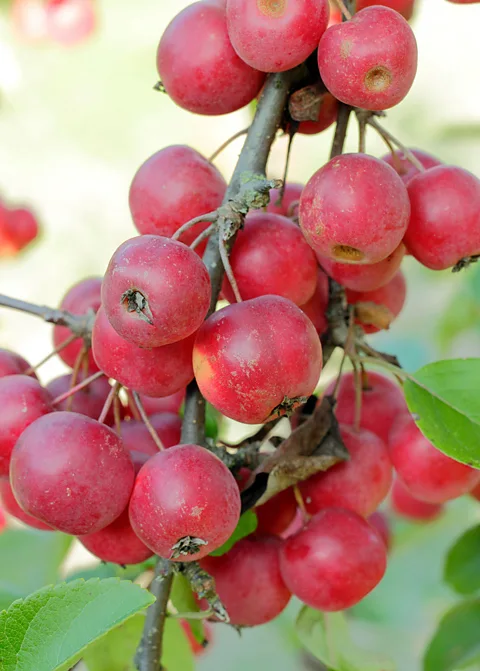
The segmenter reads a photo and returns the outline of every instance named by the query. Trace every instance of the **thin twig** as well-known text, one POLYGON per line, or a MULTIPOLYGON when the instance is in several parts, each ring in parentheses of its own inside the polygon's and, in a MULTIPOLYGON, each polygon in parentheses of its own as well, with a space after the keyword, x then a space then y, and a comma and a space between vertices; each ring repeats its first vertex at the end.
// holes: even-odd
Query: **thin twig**
POLYGON ((225 273, 227 277, 231 287, 237 303, 243 302, 242 300, 234 274, 230 264, 225 242, 222 237, 219 240, 219 248, 221 260, 224 267, 225 273))
POLYGON ((149 432, 152 439, 160 451, 166 450, 157 432, 151 423, 148 415, 145 410, 139 394, 135 391, 133 391, 132 394, 142 420, 149 432))
POLYGON ((84 380, 58 396, 53 400, 52 404, 56 405, 72 396, 77 392, 83 389, 89 385, 96 380, 104 376, 104 374, 102 371, 98 371, 89 377, 84 380))
POLYGON ((215 228, 215 224, 212 224, 209 226, 197 236, 194 241, 190 244, 190 248, 193 250, 202 242, 212 234, 215 228))
POLYGON ((343 20, 349 20, 352 18, 352 14, 343 1, 344 0, 334 0, 334 2, 341 13, 343 18, 343 20))
POLYGON ((404 154, 407 159, 415 168, 423 173, 426 169, 416 156, 402 143, 379 123, 377 119, 371 116, 366 121, 366 123, 374 128, 384 140, 387 139, 399 148, 404 154))
POLYGON ((113 401, 115 397, 118 393, 122 385, 118 382, 115 382, 110 391, 105 402, 100 415, 97 422, 101 423, 105 422, 105 420, 112 405, 113 401))
MULTIPOLYGON (((72 388, 76 386, 82 364, 88 355, 88 351, 86 346, 84 342, 75 360, 74 365, 71 376, 70 383, 70 387, 72 388)), ((70 396, 67 400, 66 406, 66 410, 69 411, 72 409, 73 401, 73 396, 70 396)))
POLYGON ((354 414, 354 421, 353 426, 354 430, 358 432, 360 429, 362 410, 363 391, 361 370, 359 368, 356 361, 352 358, 352 362, 354 374, 355 405, 354 414))
POLYGON ((128 403, 128 406, 131 412, 133 418, 137 421, 142 421, 142 419, 137 406, 130 390, 127 389, 126 391, 128 403))
POLYGON ((234 141, 239 138, 248 133, 249 127, 241 130, 236 133, 229 138, 221 145, 216 150, 208 159, 209 162, 213 162, 219 155, 222 152, 234 141))
POLYGON ((296 502, 301 514, 302 518, 304 524, 307 524, 311 518, 311 516, 307 511, 304 499, 300 489, 298 485, 293 485, 293 491, 296 502))
POLYGON ((47 362, 54 356, 58 354, 75 340, 79 337, 72 333, 68 338, 61 343, 46 355, 42 360, 33 366, 31 366, 25 371, 24 375, 30 375, 38 370, 41 366, 47 362))
POLYGON ((172 240, 179 240, 182 234, 186 232, 191 228, 197 224, 202 223, 207 223, 212 224, 217 220, 218 216, 218 212, 216 210, 211 212, 194 218, 190 220, 178 228, 176 232, 172 236, 172 240))

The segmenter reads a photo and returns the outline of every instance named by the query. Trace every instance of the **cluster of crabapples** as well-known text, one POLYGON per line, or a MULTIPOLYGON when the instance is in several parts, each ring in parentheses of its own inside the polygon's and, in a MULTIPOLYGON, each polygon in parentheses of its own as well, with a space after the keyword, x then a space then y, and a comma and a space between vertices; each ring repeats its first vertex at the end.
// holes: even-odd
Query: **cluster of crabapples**
MULTIPOLYGON (((98 558, 123 564, 143 562, 154 553, 177 563, 197 560, 215 578, 216 588, 234 625, 258 625, 278 616, 293 595, 325 612, 348 608, 361 600, 379 583, 386 569, 388 530, 377 509, 391 491, 392 509, 412 519, 434 519, 445 502, 473 491, 480 484, 480 472, 442 454, 421 434, 407 409, 400 387, 390 379, 370 371, 363 376, 361 414, 356 418, 356 390, 352 373, 343 374, 337 387, 335 412, 350 458, 257 506, 258 528, 222 556, 210 556, 232 536, 241 515, 240 487, 251 473, 233 473, 205 446, 181 443, 181 423, 178 413, 186 387, 194 378, 204 398, 223 416, 248 425, 263 424, 297 408, 317 388, 322 368, 322 336, 326 335, 330 277, 345 287, 348 304, 357 306, 358 328, 371 334, 394 319, 404 304, 406 288, 400 265, 407 252, 431 270, 460 266, 480 254, 480 182, 474 175, 419 151, 379 159, 363 153, 336 156, 317 171, 305 186, 287 183, 283 195, 273 189, 269 206, 247 215, 229 257, 235 288, 225 278, 221 294, 228 306, 216 310, 210 277, 202 258, 209 222, 202 220, 185 229, 184 224, 215 212, 224 201, 227 184, 214 165, 188 146, 171 146, 157 152, 142 164, 133 178, 128 199, 138 235, 124 242, 114 253, 103 278, 88 278, 70 289, 60 307, 73 314, 95 313, 90 350, 64 326, 54 326, 54 348, 73 372, 42 386, 27 362, 12 352, 0 351, 0 485, 5 509, 31 526, 73 534, 98 558), (303 501, 303 518, 298 518, 297 501, 303 501)), ((296 67, 316 52, 328 110, 303 131, 316 132, 333 122, 339 102, 371 111, 393 107, 407 94, 415 76, 417 51, 413 32, 399 12, 384 6, 365 7, 350 20, 330 27, 327 0, 201 0, 181 12, 167 28, 158 46, 157 63, 164 88, 177 104, 197 114, 225 114, 246 105, 258 95, 267 74, 296 67)))
POLYGON ((5 202, 0 201, 0 259, 15 256, 35 239, 36 239, 39 233, 39 224, 36 216, 31 209, 23 206, 16 206, 12 207, 5 202))
POLYGON ((71 46, 79 44, 89 37, 94 32, 97 22, 97 13, 96 0, 13 0, 11 7, 11 18, 15 33, 21 40, 37 44, 51 43, 66 46, 71 46))

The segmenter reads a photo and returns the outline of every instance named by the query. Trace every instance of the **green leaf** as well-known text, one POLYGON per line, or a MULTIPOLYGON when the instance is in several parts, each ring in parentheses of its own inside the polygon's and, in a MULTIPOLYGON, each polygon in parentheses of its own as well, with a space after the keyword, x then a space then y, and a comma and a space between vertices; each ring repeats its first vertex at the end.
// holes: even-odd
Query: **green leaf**
POLYGON ((221 556, 230 550, 235 543, 254 532, 258 524, 257 515, 251 510, 247 510, 240 518, 236 528, 230 538, 220 547, 209 554, 212 556, 221 556))
POLYGON ((455 671, 466 668, 472 664, 480 662, 480 600, 466 601, 449 611, 442 619, 426 651, 423 667, 424 671, 455 671))
POLYGON ((304 606, 298 616, 296 623, 296 631, 303 645, 308 649, 310 653, 334 671, 394 671, 395 667, 391 661, 357 647, 350 637, 347 621, 344 614, 340 612, 334 613, 324 613, 304 606))
POLYGON ((480 359, 457 359, 436 362, 423 367, 414 376, 415 380, 406 380, 404 389, 409 410, 418 416, 417 424, 426 437, 441 451, 458 461, 480 468, 480 359))
MULTIPOLYGON (((25 599, 14 602, 7 611, 0 612, 0 659, 2 663, 1 671, 65 671, 77 661, 87 646, 104 634, 150 604, 155 600, 148 591, 133 583, 115 578, 109 578, 104 580, 93 579, 86 582, 82 580, 45 587, 25 599)), ((33 564, 35 557, 30 557, 33 564)))
POLYGON ((30 529, 9 529, 0 534, 0 590, 3 594, 0 598, 0 605, 3 609, 9 605, 7 597, 8 592, 15 596, 12 601, 18 598, 24 597, 47 584, 56 582, 58 578, 58 571, 74 538, 58 532, 47 532, 30 529))
POLYGON ((190 645, 179 621, 173 618, 167 618, 165 622, 165 626, 163 643, 162 666, 169 671, 194 671, 194 657, 190 645))
POLYGON ((134 658, 137 646, 141 638, 145 617, 141 613, 132 617, 118 627, 112 630, 93 644, 89 645, 83 656, 83 660, 89 671, 135 671, 134 658))
POLYGON ((100 562, 94 566, 84 569, 77 570, 67 576, 65 581, 70 582, 82 578, 86 580, 93 578, 100 578, 117 577, 123 579, 134 580, 142 573, 150 569, 153 569, 155 564, 155 557, 140 563, 123 567, 117 564, 100 562))
MULTIPOLYGON (((170 598, 173 604, 178 613, 186 613, 199 612, 200 608, 194 596, 188 580, 181 574, 177 574, 174 576, 170 598)), ((188 621, 193 634, 196 640, 201 644, 205 638, 204 628, 202 620, 190 619, 188 621)))
POLYGON ((444 580, 459 593, 465 595, 469 595, 480 590, 480 525, 477 525, 464 533, 455 543, 450 549, 447 555, 444 570, 444 580))

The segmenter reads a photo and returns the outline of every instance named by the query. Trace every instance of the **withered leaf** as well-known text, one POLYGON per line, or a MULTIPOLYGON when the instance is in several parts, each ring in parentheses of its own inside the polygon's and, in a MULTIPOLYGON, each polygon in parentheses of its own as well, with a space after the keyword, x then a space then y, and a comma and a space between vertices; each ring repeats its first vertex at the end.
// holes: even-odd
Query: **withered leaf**
POLYGON ((365 325, 372 325, 379 329, 385 330, 389 329, 390 325, 395 317, 393 313, 386 306, 377 304, 373 302, 358 302, 354 308, 356 318, 365 325))

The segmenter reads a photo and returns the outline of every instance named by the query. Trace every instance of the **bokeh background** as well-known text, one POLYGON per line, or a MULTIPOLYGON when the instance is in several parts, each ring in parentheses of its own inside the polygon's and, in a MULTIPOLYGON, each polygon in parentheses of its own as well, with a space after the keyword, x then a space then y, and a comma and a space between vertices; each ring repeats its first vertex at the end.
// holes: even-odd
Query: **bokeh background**
MULTIPOLYGON (((102 275, 113 251, 122 241, 136 234, 128 209, 128 187, 137 168, 150 154, 171 143, 186 143, 208 156, 229 136, 249 123, 248 109, 220 118, 197 117, 175 107, 168 97, 152 89, 156 81, 155 52, 160 35, 171 18, 187 3, 182 0, 96 0, 97 25, 92 35, 78 44, 31 43, 19 34, 12 21, 11 2, 0 1, 0 197, 10 203, 24 203, 36 212, 42 224, 42 236, 17 259, 0 261, 0 292, 39 303, 56 306, 70 285, 88 275, 102 275)), ((387 128, 409 146, 425 149, 446 162, 456 163, 480 176, 480 5, 460 6, 441 0, 420 0, 412 24, 419 43, 419 70, 409 97, 388 114, 387 128)), ((465 500, 452 503, 445 517, 424 527, 401 523, 396 525, 395 546, 385 581, 355 612, 352 628, 353 637, 367 647, 389 653, 401 671, 420 671, 422 650, 443 612, 456 598, 441 582, 444 551, 479 514, 476 502, 465 500)), ((397 354, 408 371, 441 357, 480 356, 480 266, 452 276, 450 272, 432 273, 407 258, 408 301, 404 310, 390 331, 374 337, 377 348, 397 354)), ((215 644, 198 665, 198 669, 229 670, 274 668, 279 671, 308 668, 291 626, 299 605, 294 603, 277 622, 239 635, 224 625, 215 628, 215 644)), ((14 348, 35 364, 51 349, 51 328, 32 317, 0 310, 0 346, 14 348)), ((318 136, 296 137, 289 176, 292 181, 304 181, 327 160, 332 134, 332 128, 318 136)), ((286 147, 286 138, 277 140, 269 166, 269 176, 282 176, 286 147)), ((240 149, 239 140, 218 158, 217 165, 228 179, 240 149)), ((77 549, 68 558, 66 567, 91 564, 93 558, 77 549)), ((386 152, 382 142, 372 131, 368 136, 368 151, 377 157, 386 152)), ((64 371, 59 361, 52 361, 40 370, 44 381, 64 371)), ((356 150, 356 129, 352 122, 346 149, 356 150)))

